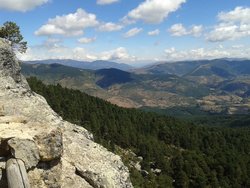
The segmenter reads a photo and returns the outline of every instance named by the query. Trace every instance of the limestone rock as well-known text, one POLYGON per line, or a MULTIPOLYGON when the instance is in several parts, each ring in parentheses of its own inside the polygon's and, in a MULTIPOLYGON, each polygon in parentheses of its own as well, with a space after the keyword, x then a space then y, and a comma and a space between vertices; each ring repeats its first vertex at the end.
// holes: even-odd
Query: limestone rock
POLYGON ((127 169, 123 164, 120 157, 109 152, 106 149, 90 140, 85 137, 81 136, 81 134, 77 134, 72 131, 73 127, 69 129, 71 127, 67 122, 63 126, 65 127, 64 132, 65 136, 63 137, 64 141, 64 158, 72 163, 76 167, 76 171, 78 175, 85 179, 88 183, 95 182, 96 184, 91 183, 92 187, 94 185, 99 185, 96 187, 108 187, 112 188, 121 187, 132 187, 128 177, 128 173, 127 169), (77 155, 79 157, 74 157, 77 155), (119 178, 119 182, 117 181, 119 178))
POLYGON ((60 158, 62 154, 63 150, 62 135, 62 131, 61 133, 60 129, 56 129, 58 130, 52 130, 49 134, 43 133, 35 136, 34 138, 37 145, 39 149, 40 159, 42 161, 52 161, 52 160, 60 158))
POLYGON ((47 163, 43 162, 39 163, 39 165, 33 170, 29 172, 29 178, 33 185, 36 185, 37 188, 40 187, 46 187, 61 188, 62 174, 61 168, 62 170, 62 165, 60 160, 55 160, 47 163), (41 186, 38 186, 39 185, 41 186))
POLYGON ((17 89, 17 91, 19 87, 26 88, 24 89, 29 90, 30 89, 25 79, 20 73, 21 69, 19 65, 19 61, 16 59, 15 55, 12 50, 9 44, 9 43, 2 39, 0 39, 0 63, 0 76, 6 78, 6 81, 1 84, 1 86, 6 88, 7 89, 17 89))
MULTIPOLYGON (((0 161, 5 164, 6 160, 12 157, 17 158, 23 161, 27 170, 29 182, 31 187, 40 188, 89 188, 93 187, 122 188, 132 188, 129 176, 129 172, 122 162, 120 157, 108 151, 103 147, 93 141, 93 135, 83 128, 62 120, 62 118, 52 110, 43 97, 31 91, 25 79, 20 73, 19 63, 7 42, 0 38, 0 112, 0 150, 0 161)), ((5 169, 1 169, 1 171, 4 175, 5 169)), ((3 187, 4 183, 0 182, 0 186, 3 187)))
POLYGON ((30 188, 30 186, 27 174, 23 161, 19 159, 9 159, 7 162, 6 167, 8 183, 8 187, 11 188, 30 188))
POLYGON ((1 158, 0 165, 0 186, 1 188, 5 188, 6 187, 7 188, 7 180, 5 166, 6 168, 6 162, 3 162, 1 158))
POLYGON ((4 106, 0 104, 0 116, 4 116, 4 106))
POLYGON ((37 166, 38 163, 40 159, 39 155, 39 151, 37 146, 34 141, 26 139, 13 138, 8 141, 8 145, 10 146, 12 156, 16 158, 16 159, 20 159, 25 162, 26 169, 29 169, 33 167, 37 166))

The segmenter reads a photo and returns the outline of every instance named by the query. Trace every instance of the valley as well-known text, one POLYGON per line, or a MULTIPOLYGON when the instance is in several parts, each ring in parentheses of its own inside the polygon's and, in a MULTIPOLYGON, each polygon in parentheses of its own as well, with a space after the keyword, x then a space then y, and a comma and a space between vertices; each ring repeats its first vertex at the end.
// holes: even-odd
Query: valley
MULTIPOLYGON (((127 71, 114 68, 93 69, 83 69, 67 66, 60 64, 54 64, 54 61, 40 64, 26 62, 22 64, 22 69, 23 73, 26 77, 35 76, 42 80, 48 84, 59 84, 66 88, 78 89, 91 95, 101 98, 119 106, 128 108, 169 109, 179 107, 181 111, 187 108, 196 109, 202 113, 211 114, 249 114, 250 102, 249 96, 250 90, 250 61, 244 60, 234 60, 218 59, 216 60, 192 61, 169 63, 164 63, 156 64, 146 68, 134 69, 127 71)), ((103 65, 112 67, 115 63, 110 64, 106 61, 103 65)), ((102 67, 102 62, 94 67, 102 67)), ((65 60, 62 64, 70 64, 65 60)))

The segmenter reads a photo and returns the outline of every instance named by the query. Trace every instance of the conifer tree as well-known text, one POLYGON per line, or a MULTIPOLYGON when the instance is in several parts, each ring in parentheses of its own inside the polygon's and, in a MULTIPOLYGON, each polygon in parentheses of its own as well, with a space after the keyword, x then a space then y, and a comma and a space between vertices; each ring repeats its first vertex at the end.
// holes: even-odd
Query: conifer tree
POLYGON ((4 23, 3 26, 0 27, 0 38, 3 38, 9 40, 13 49, 19 51, 21 53, 25 53, 27 49, 27 42, 25 41, 23 41, 23 37, 20 31, 20 30, 19 26, 16 23, 8 21, 4 23))

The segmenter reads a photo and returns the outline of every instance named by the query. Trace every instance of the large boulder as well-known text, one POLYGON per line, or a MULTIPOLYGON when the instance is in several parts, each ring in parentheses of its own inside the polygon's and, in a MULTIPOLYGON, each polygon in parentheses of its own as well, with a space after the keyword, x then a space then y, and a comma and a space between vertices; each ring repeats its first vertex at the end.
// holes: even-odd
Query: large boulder
POLYGON ((48 134, 44 133, 39 134, 34 137, 36 143, 39 149, 40 159, 42 161, 51 161, 60 158, 63 152, 63 146, 62 133, 60 129, 56 129, 58 130, 53 130, 49 133, 48 134))
POLYGON ((62 118, 51 109, 44 98, 31 91, 25 79, 20 73, 20 68, 19 63, 7 41, 0 39, 0 187, 6 187, 6 166, 6 161, 11 158, 23 161, 31 187, 40 188, 54 187, 71 188, 87 188, 95 187, 116 188, 121 187, 128 188, 132 187, 129 176, 129 172, 122 162, 120 157, 108 151, 103 147, 93 141, 93 136, 86 129, 62 120, 62 118))

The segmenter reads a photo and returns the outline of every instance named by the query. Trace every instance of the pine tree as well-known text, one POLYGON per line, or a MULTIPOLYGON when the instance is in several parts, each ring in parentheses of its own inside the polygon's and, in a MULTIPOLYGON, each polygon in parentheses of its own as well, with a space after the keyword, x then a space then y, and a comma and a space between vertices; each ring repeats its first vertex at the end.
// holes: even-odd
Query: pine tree
POLYGON ((21 53, 25 53, 27 49, 27 42, 25 41, 23 41, 23 36, 21 35, 19 26, 16 23, 8 21, 9 22, 5 22, 0 28, 0 38, 3 38, 9 40, 13 49, 19 51, 21 53))

